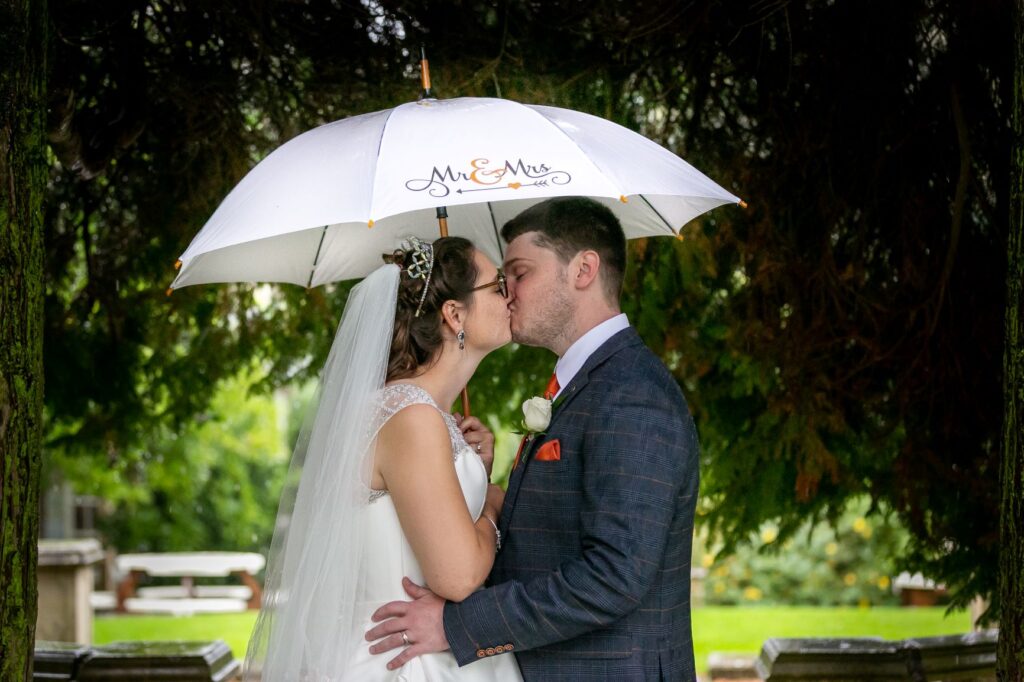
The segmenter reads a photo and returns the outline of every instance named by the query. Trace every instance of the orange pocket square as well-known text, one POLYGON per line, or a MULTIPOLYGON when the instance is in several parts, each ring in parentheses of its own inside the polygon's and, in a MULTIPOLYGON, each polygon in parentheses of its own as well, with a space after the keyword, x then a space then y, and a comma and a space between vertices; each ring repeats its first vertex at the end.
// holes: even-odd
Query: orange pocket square
POLYGON ((560 441, 556 439, 544 443, 540 448, 535 456, 535 460, 540 461, 560 461, 560 441))

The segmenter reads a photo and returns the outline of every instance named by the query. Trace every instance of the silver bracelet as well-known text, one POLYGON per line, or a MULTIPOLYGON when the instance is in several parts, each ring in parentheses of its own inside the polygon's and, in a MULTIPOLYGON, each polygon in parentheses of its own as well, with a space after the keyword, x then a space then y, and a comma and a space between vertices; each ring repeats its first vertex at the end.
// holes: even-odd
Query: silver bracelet
POLYGON ((502 543, 501 533, 494 521, 484 514, 481 516, 486 519, 490 523, 494 529, 496 536, 496 544, 495 551, 496 553, 500 551, 502 543))

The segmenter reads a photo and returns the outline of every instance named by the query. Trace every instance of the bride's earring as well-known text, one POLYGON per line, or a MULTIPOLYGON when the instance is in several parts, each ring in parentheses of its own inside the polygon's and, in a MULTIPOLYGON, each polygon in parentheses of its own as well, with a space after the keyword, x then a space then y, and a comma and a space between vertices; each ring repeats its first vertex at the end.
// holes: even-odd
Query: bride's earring
POLYGON ((457 338, 460 351, 465 349, 465 334, 464 330, 460 330, 457 334, 457 338))

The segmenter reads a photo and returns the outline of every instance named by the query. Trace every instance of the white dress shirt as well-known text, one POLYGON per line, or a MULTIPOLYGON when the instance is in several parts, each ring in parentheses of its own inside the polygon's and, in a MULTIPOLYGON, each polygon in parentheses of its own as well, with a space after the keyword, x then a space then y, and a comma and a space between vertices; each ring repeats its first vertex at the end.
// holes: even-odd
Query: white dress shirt
POLYGON ((555 371, 560 389, 555 396, 556 399, 575 376, 594 352, 609 339, 614 335, 630 326, 627 317, 623 312, 592 328, 571 345, 556 363, 555 371))

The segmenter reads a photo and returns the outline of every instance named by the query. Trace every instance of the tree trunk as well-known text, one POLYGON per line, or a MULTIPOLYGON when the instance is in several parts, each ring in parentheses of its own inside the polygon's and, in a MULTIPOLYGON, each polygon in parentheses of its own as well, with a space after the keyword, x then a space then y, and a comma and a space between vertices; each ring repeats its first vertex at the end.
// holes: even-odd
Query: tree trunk
POLYGON ((47 183, 46 122, 47 8, 45 0, 4 0, 0 6, 0 53, 5 64, 0 72, 0 680, 30 679, 37 607, 36 580, 39 484, 43 412, 43 198, 47 183))
POLYGON ((1010 189, 1010 220, 1008 240, 1007 301, 1004 356, 1004 426, 1001 483, 999 594, 1000 608, 1000 634, 998 648, 998 678, 1004 682, 1024 680, 1024 433, 1024 301, 1024 175, 1024 48, 1024 0, 1014 0, 1014 54, 1012 112, 1012 133, 1010 189))

